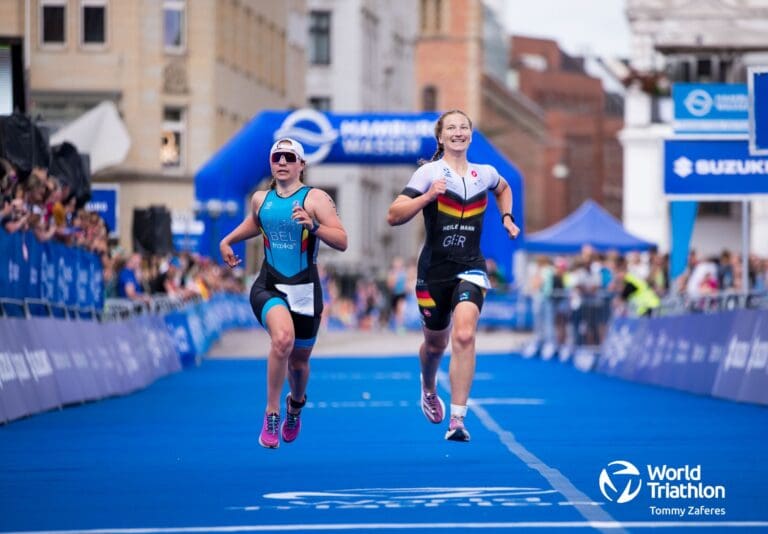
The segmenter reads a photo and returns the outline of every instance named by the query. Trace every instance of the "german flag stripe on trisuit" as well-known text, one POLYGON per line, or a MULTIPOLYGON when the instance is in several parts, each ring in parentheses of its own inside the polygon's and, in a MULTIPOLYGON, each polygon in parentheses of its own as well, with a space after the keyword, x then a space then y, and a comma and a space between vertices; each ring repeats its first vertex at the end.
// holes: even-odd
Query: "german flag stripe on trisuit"
POLYGON ((457 218, 467 218, 484 213, 487 205, 487 196, 483 195, 480 199, 465 205, 460 202, 442 195, 438 197, 438 211, 447 215, 457 218))
POLYGON ((417 290, 416 293, 418 306, 425 308, 435 307, 436 303, 435 302, 427 290, 417 290))
POLYGON ((271 245, 268 237, 267 234, 263 228, 264 227, 260 227, 259 229, 262 234, 263 238, 264 246, 267 249, 271 249, 271 245))

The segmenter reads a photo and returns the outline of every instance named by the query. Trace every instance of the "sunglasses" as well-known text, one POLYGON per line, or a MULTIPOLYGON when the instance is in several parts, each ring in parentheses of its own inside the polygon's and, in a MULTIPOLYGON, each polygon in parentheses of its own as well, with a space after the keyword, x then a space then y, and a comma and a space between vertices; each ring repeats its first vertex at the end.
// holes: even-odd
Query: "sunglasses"
POLYGON ((280 159, 284 157, 287 163, 294 163, 298 161, 298 157, 295 153, 291 152, 275 152, 271 154, 271 161, 274 163, 279 163, 280 159))

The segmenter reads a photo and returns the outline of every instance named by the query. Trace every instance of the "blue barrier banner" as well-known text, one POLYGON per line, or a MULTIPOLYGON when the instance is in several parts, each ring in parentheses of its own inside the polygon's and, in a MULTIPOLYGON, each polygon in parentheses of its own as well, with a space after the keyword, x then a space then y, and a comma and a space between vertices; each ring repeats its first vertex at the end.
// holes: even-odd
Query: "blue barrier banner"
POLYGON ((78 306, 78 301, 77 274, 79 261, 79 257, 81 253, 79 249, 71 247, 63 247, 62 253, 64 254, 66 265, 65 271, 66 279, 69 287, 67 291, 68 299, 63 302, 69 306, 78 306))
POLYGON ((104 288, 103 269, 101 261, 97 256, 89 256, 90 260, 89 265, 89 292, 90 290, 89 298, 90 302, 84 305, 88 307, 94 307, 98 310, 103 309, 105 296, 104 288))
POLYGON ((673 363, 678 344, 682 333, 682 328, 678 317, 665 317, 651 321, 649 327, 657 332, 656 341, 651 367, 647 369, 647 382, 654 384, 669 387, 671 387, 673 378, 673 363))
POLYGON ((85 250, 66 246, 60 243, 52 242, 39 243, 32 232, 16 232, 10 235, 0 228, 0 296, 17 299, 37 298, 67 305, 88 308, 95 307, 99 309, 103 308, 103 271, 99 257, 85 250))
POLYGON ((18 232, 11 234, 6 234, 6 255, 3 260, 7 274, 5 280, 5 286, 1 296, 19 299, 23 299, 27 292, 28 276, 28 265, 23 256, 23 245, 22 234, 18 232))
POLYGON ((104 336, 108 336, 112 341, 112 354, 117 356, 115 359, 118 366, 118 376, 120 380, 120 394, 128 394, 142 387, 143 383, 143 378, 139 376, 139 361, 135 356, 132 345, 134 341, 131 337, 134 333, 122 322, 116 323, 109 323, 107 329, 103 333, 104 336))
POLYGON ((53 244, 47 242, 41 244, 40 265, 39 276, 40 274, 40 298, 48 301, 55 302, 56 298, 56 263, 54 257, 53 244))
POLYGON ((79 307, 87 307, 92 305, 93 301, 90 289, 90 280, 92 259, 93 255, 88 253, 84 250, 78 249, 76 256, 77 260, 76 265, 75 283, 76 303, 79 307))
POLYGON ((46 344, 53 368, 59 391, 60 401, 64 405, 80 402, 86 397, 81 384, 80 373, 76 367, 67 347, 63 341, 60 331, 60 325, 64 322, 51 318, 34 318, 29 321, 38 324, 35 329, 47 338, 46 344))
POLYGON ((613 319, 600 352, 599 360, 596 365, 596 371, 634 381, 635 371, 640 353, 638 349, 642 348, 641 340, 645 332, 648 321, 622 317, 613 319))
POLYGON ((174 343, 177 352, 183 365, 193 364, 197 353, 194 344, 187 320, 187 313, 180 311, 175 311, 165 315, 164 320, 170 336, 174 343))
POLYGON ((629 349, 626 363, 621 370, 620 377, 630 380, 639 380, 646 367, 650 366, 653 353, 652 351, 656 344, 656 337, 650 326, 651 322, 649 319, 635 319, 638 323, 635 333, 634 341, 629 349))
POLYGON ((131 392, 140 389, 145 384, 143 374, 140 369, 141 361, 140 357, 135 353, 133 345, 136 341, 131 326, 127 324, 127 320, 122 322, 110 324, 111 330, 110 335, 114 337, 118 342, 118 353, 125 370, 126 392, 131 392))
POLYGON ((634 372, 633 380, 648 383, 656 384, 664 356, 668 346, 667 322, 660 323, 664 318, 656 320, 646 319, 641 319, 646 325, 644 336, 636 338, 641 342, 636 343, 636 346, 641 348, 641 353, 633 351, 634 359, 637 363, 634 372))
POLYGON ((117 390, 117 394, 121 395, 129 393, 134 386, 131 380, 122 355, 122 351, 124 347, 125 341, 118 337, 119 326, 115 323, 107 323, 102 325, 101 337, 104 341, 105 345, 115 364, 115 379, 117 390))
POLYGON ((88 339, 90 342, 82 344, 82 350, 86 357, 97 387, 97 398, 102 398, 107 397, 113 394, 115 386, 108 375, 108 371, 104 365, 100 355, 93 344, 95 340, 90 336, 91 332, 84 332, 77 328, 79 334, 82 339, 88 339))
POLYGON ((27 234, 26 239, 31 245, 26 247, 28 253, 27 286, 25 293, 26 297, 41 299, 41 276, 42 246, 32 238, 32 234, 27 234))
POLYGON ((142 367, 145 371, 145 383, 150 383, 165 374, 162 361, 162 351, 157 340, 157 336, 153 331, 148 316, 133 318, 131 327, 137 337, 138 343, 139 354, 143 355, 144 361, 142 367))
POLYGON ((56 319, 54 324, 56 325, 57 345, 63 347, 69 354, 75 369, 83 394, 82 400, 94 400, 100 398, 100 392, 94 372, 91 368, 89 360, 83 346, 84 340, 80 337, 81 333, 71 327, 72 321, 60 320, 56 319))
MULTIPOLYGON (((35 412, 37 407, 36 402, 32 405, 28 401, 24 386, 17 372, 15 362, 20 356, 16 348, 16 344, 11 342, 15 337, 10 319, 0 320, 0 383, 2 387, 0 394, 3 398, 3 402, 6 420, 13 420, 35 412)), ((26 375, 22 369, 22 377, 26 375)))
POLYGON ((166 327, 166 324, 161 316, 149 316, 147 320, 149 328, 148 341, 151 345, 158 347, 160 352, 159 355, 163 374, 169 374, 181 370, 180 358, 175 349, 173 340, 166 327))
POLYGON ((10 235, 5 232, 4 230, 0 229, 0 297, 9 297, 10 286, 9 275, 10 277, 9 269, 11 253, 11 244, 10 235))
POLYGON ((9 319, 16 335, 20 346, 25 356, 32 378, 38 404, 38 411, 45 411, 62 405, 58 387, 53 368, 48 355, 47 347, 56 342, 55 338, 51 339, 50 334, 39 328, 39 320, 9 319))
POLYGON ((8 346, 7 361, 11 366, 13 375, 10 380, 11 388, 15 383, 15 388, 24 408, 24 415, 41 411, 41 405, 36 393, 35 381, 26 359, 24 351, 25 333, 20 329, 24 319, 8 318, 1 321, 5 323, 6 331, 4 337, 8 346))
POLYGON ((768 405, 768 311, 762 309, 757 315, 755 322, 755 330, 750 349, 750 353, 738 397, 742 401, 759 403, 768 405))
POLYGON ((480 327, 497 327, 515 329, 531 329, 533 324, 533 310, 532 301, 530 297, 516 293, 502 293, 494 291, 489 291, 486 296, 478 323, 480 327))
POLYGON ((732 325, 736 317, 731 311, 717 314, 700 314, 684 317, 687 337, 691 345, 689 362, 679 383, 681 389, 699 394, 711 395, 715 379, 722 360, 724 356, 732 325))
POLYGON ((98 383, 101 385, 101 395, 104 397, 122 394, 125 386, 123 365, 119 358, 115 358, 114 346, 110 342, 105 329, 98 323, 91 321, 78 321, 81 325, 83 338, 89 340, 86 351, 88 355, 98 383))
POLYGON ((768 404, 768 313, 764 310, 741 310, 710 314, 695 314, 647 319, 629 318, 616 318, 611 324, 596 367, 597 371, 630 380, 664 386, 699 394, 711 395, 736 400, 768 404))
POLYGON ((59 320, 54 318, 0 319, 0 421, 11 420, 58 406, 131 392, 144 387, 159 377, 181 369, 181 360, 174 335, 177 326, 181 327, 193 362, 218 338, 225 326, 247 327, 256 325, 247 297, 243 295, 217 295, 210 301, 189 306, 166 317, 145 315, 119 322, 100 323, 88 320, 59 320))
POLYGON ((741 385, 744 380, 756 327, 758 323, 759 312, 752 310, 740 310, 732 312, 735 316, 730 331, 726 352, 718 370, 712 392, 713 396, 722 397, 738 401, 741 385))
POLYGON ((210 301, 189 306, 182 309, 165 314, 163 318, 169 335, 169 340, 174 346, 182 365, 188 365, 196 363, 199 359, 219 337, 222 331, 235 327, 246 328, 254 328, 259 326, 253 314, 247 297, 243 295, 215 295, 210 301))
POLYGON ((633 338, 634 328, 638 323, 623 317, 619 317, 612 320, 608 326, 606 333, 600 352, 600 356, 595 369, 599 372, 609 375, 616 375, 615 368, 626 361, 629 349, 633 338))

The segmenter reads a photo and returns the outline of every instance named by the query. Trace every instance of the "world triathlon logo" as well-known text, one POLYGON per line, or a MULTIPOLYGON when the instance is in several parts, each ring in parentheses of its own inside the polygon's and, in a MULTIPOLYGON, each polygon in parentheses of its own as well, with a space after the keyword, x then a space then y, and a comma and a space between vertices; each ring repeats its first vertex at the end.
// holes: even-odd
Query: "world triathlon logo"
POLYGON ((609 463, 607 467, 602 469, 599 478, 599 488, 604 497, 610 501, 622 504, 632 501, 640 492, 642 485, 642 481, 639 470, 630 462, 620 460, 609 463))
POLYGON ((706 90, 696 89, 689 93, 684 100, 684 105, 690 114, 697 117, 702 117, 707 115, 711 111, 713 104, 713 100, 711 95, 706 90))
POLYGON ((274 134, 274 140, 285 137, 290 137, 300 142, 305 147, 305 158, 308 163, 315 163, 323 161, 327 156, 339 136, 339 132, 333 128, 326 115, 313 109, 300 109, 287 116, 280 127, 274 134))

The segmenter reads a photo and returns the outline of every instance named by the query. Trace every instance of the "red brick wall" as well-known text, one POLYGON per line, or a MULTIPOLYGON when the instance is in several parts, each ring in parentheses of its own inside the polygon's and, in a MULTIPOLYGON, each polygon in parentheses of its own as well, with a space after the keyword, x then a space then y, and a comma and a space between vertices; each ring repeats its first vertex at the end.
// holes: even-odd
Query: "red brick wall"
POLYGON ((622 189, 622 153, 615 134, 622 128, 622 118, 605 115, 605 97, 600 80, 572 69, 579 61, 572 59, 568 61, 569 70, 560 70, 567 65, 555 41, 514 36, 510 44, 510 65, 518 71, 519 90, 544 109, 551 143, 546 157, 547 175, 542 180, 546 194, 532 199, 531 210, 540 210, 545 214, 542 219, 547 225, 555 223, 577 208, 584 200, 591 198, 605 207, 616 216, 620 216, 622 189), (527 54, 546 58, 546 70, 536 70, 525 65, 522 58, 527 54), (569 169, 568 178, 558 180, 551 176, 552 166, 563 162, 569 169))

